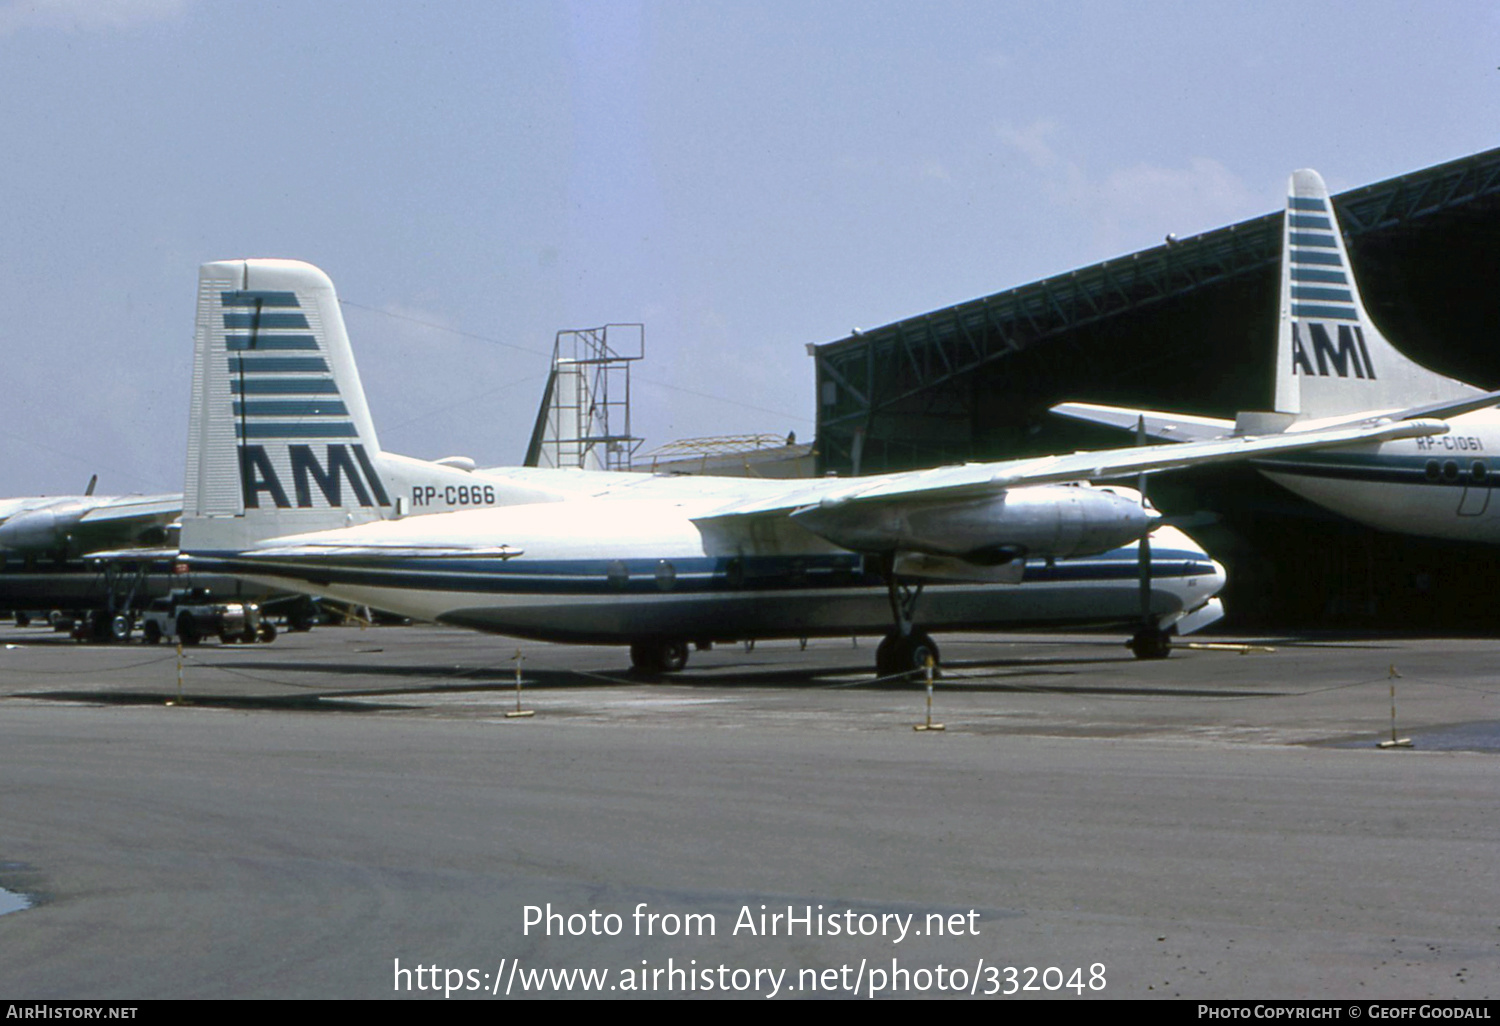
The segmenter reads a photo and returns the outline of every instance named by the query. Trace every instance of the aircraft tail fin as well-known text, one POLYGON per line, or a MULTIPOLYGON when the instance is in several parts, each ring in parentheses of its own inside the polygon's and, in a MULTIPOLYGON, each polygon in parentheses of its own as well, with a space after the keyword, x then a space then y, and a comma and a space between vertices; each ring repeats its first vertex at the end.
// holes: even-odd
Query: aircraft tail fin
POLYGON ((190 555, 242 550, 267 539, 345 527, 392 517, 557 499, 557 491, 533 480, 476 471, 471 459, 421 460, 381 450, 334 288, 326 273, 309 264, 293 260, 245 259, 207 263, 200 270, 187 466, 183 503, 182 550, 190 555))
POLYGON ((1399 352, 1373 324, 1362 300, 1327 187, 1316 171, 1299 169, 1290 178, 1284 228, 1274 410, 1303 419, 1320 419, 1368 411, 1400 410, 1422 404, 1443 402, 1478 393, 1477 389, 1423 367, 1399 352))
POLYGON ((378 518, 392 508, 391 495, 376 463, 380 450, 331 280, 317 267, 297 261, 254 259, 211 262, 200 268, 183 530, 183 550, 241 548, 261 538, 344 526, 378 518))

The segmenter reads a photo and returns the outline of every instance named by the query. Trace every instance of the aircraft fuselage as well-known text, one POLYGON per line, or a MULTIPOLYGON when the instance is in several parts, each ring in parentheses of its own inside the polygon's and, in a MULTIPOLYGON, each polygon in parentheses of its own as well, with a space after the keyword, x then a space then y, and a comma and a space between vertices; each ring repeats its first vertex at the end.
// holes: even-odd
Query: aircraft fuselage
POLYGON ((1474 542, 1500 543, 1500 499, 1493 494, 1500 485, 1500 411, 1487 409, 1452 418, 1450 434, 1252 461, 1267 477, 1304 498, 1373 528, 1474 542))

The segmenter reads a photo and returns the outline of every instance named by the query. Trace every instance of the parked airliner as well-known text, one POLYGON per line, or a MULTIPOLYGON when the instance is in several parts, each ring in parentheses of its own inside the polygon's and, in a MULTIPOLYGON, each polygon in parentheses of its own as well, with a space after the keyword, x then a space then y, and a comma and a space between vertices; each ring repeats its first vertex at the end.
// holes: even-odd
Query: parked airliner
MULTIPOLYGON (((1159 519, 1134 490, 1089 481, 1361 440, 1438 435, 1447 429, 1440 419, 1355 425, 1329 431, 980 463, 854 479, 768 480, 666 477, 546 468, 475 469, 471 460, 422 461, 385 452, 380 448, 331 280, 313 265, 288 260, 235 260, 205 264, 200 271, 182 542, 183 554, 199 570, 217 570, 426 620, 545 640, 629 645, 636 668, 679 669, 692 642, 783 637, 884 635, 875 659, 881 676, 910 671, 938 653, 927 630, 983 629, 1086 621, 1140 623, 1134 544, 1159 519)), ((1158 633, 1215 618, 1223 571, 1183 534, 1158 531, 1147 600, 1148 630, 1158 633)))
POLYGON ((1147 434, 1171 441, 1194 442, 1248 431, 1284 431, 1289 435, 1374 420, 1440 417, 1451 421, 1449 433, 1255 459, 1252 463, 1266 476, 1307 499, 1364 524, 1389 531, 1471 541, 1500 542, 1500 503, 1491 500, 1500 467, 1500 393, 1490 393, 1436 373, 1403 355, 1374 325, 1362 300, 1327 187, 1315 170, 1298 170, 1290 177, 1284 226, 1274 404, 1270 413, 1241 413, 1236 421, 1181 414, 1076 403, 1056 405, 1054 413, 1133 430, 1143 423, 1147 434))
POLYGON ((6 556, 51 559, 59 563, 85 552, 112 545, 163 544, 168 530, 181 517, 181 497, 177 495, 95 496, 94 491, 98 476, 93 477, 83 495, 41 496, 0 499, 0 568, 6 556))

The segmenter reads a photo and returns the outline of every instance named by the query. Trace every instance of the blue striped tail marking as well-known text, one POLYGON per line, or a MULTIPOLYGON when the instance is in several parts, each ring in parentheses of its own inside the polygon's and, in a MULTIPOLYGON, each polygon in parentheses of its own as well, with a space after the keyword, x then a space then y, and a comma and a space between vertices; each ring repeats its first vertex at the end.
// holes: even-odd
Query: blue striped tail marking
POLYGON ((264 290, 236 290, 220 292, 221 305, 227 307, 281 307, 300 308, 295 292, 264 290))
POLYGON ((225 311, 223 315, 224 329, 309 329, 310 325, 302 313, 266 313, 257 311, 253 313, 238 313, 225 311))
POLYGON ((322 394, 337 395, 338 391, 333 379, 258 377, 241 380, 230 380, 231 392, 235 394, 256 395, 309 395, 322 394))

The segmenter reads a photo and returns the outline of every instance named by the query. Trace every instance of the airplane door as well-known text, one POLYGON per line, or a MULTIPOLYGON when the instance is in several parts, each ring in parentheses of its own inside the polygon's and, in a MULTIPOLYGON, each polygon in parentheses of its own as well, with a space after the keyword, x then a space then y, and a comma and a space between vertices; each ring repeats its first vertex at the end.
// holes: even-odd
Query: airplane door
POLYGON ((1486 465, 1483 461, 1475 460, 1468 469, 1468 473, 1464 477, 1464 484, 1456 513, 1460 516, 1479 516, 1485 512, 1489 502, 1491 489, 1486 465))

